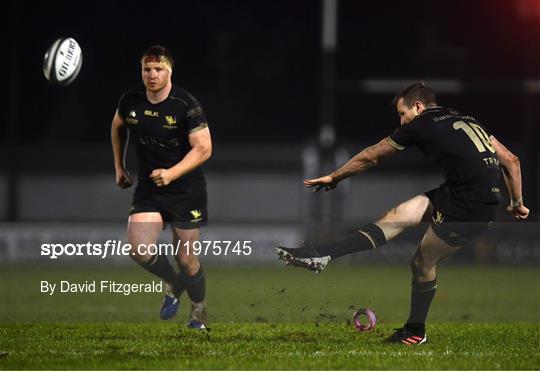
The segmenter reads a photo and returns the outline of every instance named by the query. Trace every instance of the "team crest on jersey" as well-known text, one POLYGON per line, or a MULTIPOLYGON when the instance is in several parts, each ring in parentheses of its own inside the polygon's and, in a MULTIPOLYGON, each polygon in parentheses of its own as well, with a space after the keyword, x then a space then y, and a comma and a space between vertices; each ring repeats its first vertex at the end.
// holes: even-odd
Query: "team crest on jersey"
POLYGON ((139 121, 136 117, 136 112, 135 110, 131 110, 129 113, 127 118, 126 121, 129 124, 138 124, 139 121))
POLYGON ((176 126, 177 121, 175 116, 169 115, 165 115, 165 119, 167 123, 167 124, 162 127, 164 127, 170 129, 175 128, 176 126))
POLYGON ((193 217, 193 219, 189 221, 193 223, 200 222, 202 219, 202 212, 199 210, 191 210, 190 212, 193 217))
POLYGON ((444 218, 442 214, 442 213, 437 210, 436 209, 435 214, 432 218, 435 224, 441 224, 443 222, 444 218))

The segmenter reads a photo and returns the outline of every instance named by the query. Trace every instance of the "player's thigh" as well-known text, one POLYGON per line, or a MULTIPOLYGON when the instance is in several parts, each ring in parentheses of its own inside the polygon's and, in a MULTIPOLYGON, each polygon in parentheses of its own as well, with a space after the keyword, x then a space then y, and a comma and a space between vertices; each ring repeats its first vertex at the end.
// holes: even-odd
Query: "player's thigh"
POLYGON ((387 240, 393 239, 395 237, 407 228, 416 226, 421 222, 425 214, 430 211, 431 202, 424 194, 420 194, 402 203, 385 213, 385 215, 379 220, 376 223, 383 231, 387 240))
POLYGON ((415 225, 421 222, 424 215, 430 206, 430 200, 426 195, 420 194, 402 203, 388 211, 378 222, 389 223, 401 223, 411 225, 415 225))
POLYGON ((128 226, 127 231, 128 239, 133 248, 135 248, 142 244, 148 245, 156 243, 163 226, 163 222, 161 214, 158 212, 143 212, 130 215, 128 221, 128 226))
POLYGON ((199 239, 200 235, 200 229, 198 228, 188 229, 172 226, 171 231, 172 229, 172 235, 173 241, 180 241, 185 242, 189 241, 191 242, 196 241, 199 239))
POLYGON ((447 257, 453 254, 463 246, 452 246, 440 238, 433 230, 430 225, 423 238, 419 248, 417 254, 421 254, 421 260, 423 265, 428 267, 432 267, 436 266, 438 262, 447 257))

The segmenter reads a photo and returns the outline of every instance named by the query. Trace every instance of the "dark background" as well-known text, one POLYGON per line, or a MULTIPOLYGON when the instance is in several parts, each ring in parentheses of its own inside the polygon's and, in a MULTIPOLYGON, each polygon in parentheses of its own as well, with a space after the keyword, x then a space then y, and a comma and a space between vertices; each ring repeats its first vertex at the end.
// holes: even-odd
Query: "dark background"
MULTIPOLYGON (((83 2, 18 2, 12 5, 10 37, 17 61, 15 82, 19 87, 20 106, 17 113, 19 138, 23 142, 76 140, 81 141, 108 141, 110 121, 118 99, 123 91, 140 83, 139 59, 146 46, 160 44, 170 48, 175 58, 174 82, 193 92, 205 106, 216 139, 227 141, 275 141, 296 143, 317 132, 319 111, 321 6, 316 0, 279 1, 183 1, 154 3, 113 1, 105 3, 83 2), (43 54, 56 38, 61 36, 72 36, 82 45, 85 64, 78 79, 70 88, 54 88, 48 85, 41 72, 43 54)), ((338 79, 345 81, 374 78, 442 78, 481 82, 534 78, 540 76, 540 17, 523 18, 520 14, 521 6, 530 7, 526 13, 540 12, 540 2, 532 0, 510 1, 382 1, 365 3, 360 1, 342 0, 339 4, 338 50, 336 59, 338 79)), ((338 101, 338 132, 351 138, 368 135, 371 140, 383 136, 397 124, 387 106, 390 97, 375 97, 377 105, 359 92, 341 91, 338 101), (382 127, 360 125, 367 122, 376 123, 382 127)), ((523 97, 515 92, 495 91, 488 97, 467 96, 440 101, 477 116, 497 133, 507 139, 521 139, 526 124, 516 116, 523 97)))
MULTIPOLYGON (((260 169, 273 166, 282 149, 300 147, 318 134, 321 121, 323 55, 321 49, 321 2, 316 0, 274 1, 202 1, 146 2, 128 1, 90 2, 48 2, 10 1, 7 14, 8 35, 5 82, 9 110, 4 110, 0 134, 3 155, 0 164, 5 173, 14 174, 14 169, 41 172, 59 170, 109 172, 112 168, 109 140, 110 124, 118 99, 123 91, 140 84, 140 55, 151 44, 160 44, 170 49, 175 59, 173 82, 193 93, 202 103, 210 122, 216 153, 209 167, 237 167, 220 147, 241 151, 242 147, 264 145, 267 150, 249 152, 251 166, 260 169), (41 70, 44 52, 60 36, 74 37, 83 48, 84 62, 78 79, 70 87, 52 87, 44 78, 41 70)), ((539 134, 540 20, 540 0, 453 1, 370 1, 340 0, 339 5, 338 47, 335 57, 334 121, 338 142, 357 150, 391 133, 398 126, 398 118, 389 106, 394 92, 371 93, 359 89, 361 82, 372 79, 453 79, 463 82, 464 90, 458 94, 439 93, 439 103, 460 110, 478 118, 522 159, 526 199, 538 205, 539 134), (523 90, 525 80, 536 80, 536 92, 523 90)), ((299 157, 280 164, 284 167, 300 167, 299 157)))

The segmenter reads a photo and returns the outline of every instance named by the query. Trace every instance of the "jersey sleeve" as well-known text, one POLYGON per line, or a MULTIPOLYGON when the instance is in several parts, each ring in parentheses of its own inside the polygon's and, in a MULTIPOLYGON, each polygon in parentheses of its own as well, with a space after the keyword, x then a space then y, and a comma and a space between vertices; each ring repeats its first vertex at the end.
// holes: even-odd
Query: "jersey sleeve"
POLYGON ((194 133, 204 128, 208 127, 207 120, 202 108, 202 107, 196 98, 190 95, 188 97, 188 108, 186 112, 185 120, 189 133, 194 133))
POLYGON ((408 146, 414 145, 417 138, 419 134, 422 121, 418 119, 413 120, 410 124, 404 124, 388 137, 388 141, 391 146, 398 150, 404 150, 408 146))
POLYGON ((123 119, 125 119, 127 115, 126 114, 126 95, 124 92, 120 98, 118 102, 117 109, 118 115, 123 119))

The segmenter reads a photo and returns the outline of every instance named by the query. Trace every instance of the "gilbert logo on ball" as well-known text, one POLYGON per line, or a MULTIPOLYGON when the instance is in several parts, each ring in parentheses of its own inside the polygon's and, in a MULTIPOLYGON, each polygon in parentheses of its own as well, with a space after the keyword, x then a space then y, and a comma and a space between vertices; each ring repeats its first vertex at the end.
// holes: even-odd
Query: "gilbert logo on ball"
POLYGON ((58 38, 47 51, 44 57, 43 70, 44 75, 51 84, 56 85, 66 86, 70 84, 75 80, 81 69, 83 57, 81 48, 75 39, 71 38, 58 38))
POLYGON ((356 328, 359 332, 369 331, 375 328, 376 322, 376 318, 375 314, 372 310, 365 308, 367 309, 360 309, 355 312, 353 316, 353 321, 356 328), (366 323, 362 323, 361 317, 366 319, 366 323))

